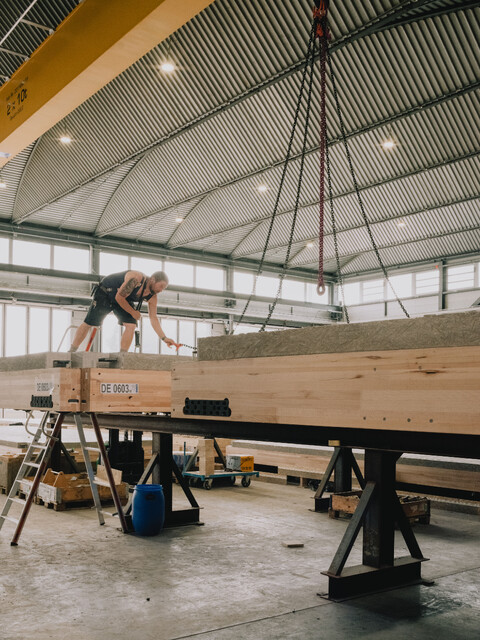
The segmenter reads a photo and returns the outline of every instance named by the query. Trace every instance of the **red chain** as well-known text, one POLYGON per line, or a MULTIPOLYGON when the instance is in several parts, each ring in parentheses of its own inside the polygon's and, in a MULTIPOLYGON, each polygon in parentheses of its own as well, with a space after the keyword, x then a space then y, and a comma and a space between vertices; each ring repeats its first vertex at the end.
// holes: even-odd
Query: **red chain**
POLYGON ((324 263, 324 216, 325 194, 325 158, 327 138, 326 107, 326 66, 327 42, 329 35, 327 25, 328 0, 321 0, 318 9, 316 6, 313 11, 314 18, 318 20, 316 35, 319 39, 320 49, 320 70, 321 92, 320 135, 320 182, 319 205, 319 241, 318 250, 319 260, 317 290, 318 295, 323 295, 326 289, 324 279, 323 267, 324 263))

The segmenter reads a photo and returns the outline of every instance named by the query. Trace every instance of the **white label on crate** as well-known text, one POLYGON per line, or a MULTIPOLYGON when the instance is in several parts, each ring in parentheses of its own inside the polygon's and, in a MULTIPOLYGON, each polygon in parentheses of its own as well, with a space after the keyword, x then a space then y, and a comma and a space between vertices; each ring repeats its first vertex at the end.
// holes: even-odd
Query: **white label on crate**
POLYGON ((101 394, 139 394, 139 384, 135 383, 101 383, 100 388, 101 394))
POLYGON ((35 378, 35 393, 40 394, 44 393, 46 394, 50 394, 53 392, 54 386, 53 378, 35 378))

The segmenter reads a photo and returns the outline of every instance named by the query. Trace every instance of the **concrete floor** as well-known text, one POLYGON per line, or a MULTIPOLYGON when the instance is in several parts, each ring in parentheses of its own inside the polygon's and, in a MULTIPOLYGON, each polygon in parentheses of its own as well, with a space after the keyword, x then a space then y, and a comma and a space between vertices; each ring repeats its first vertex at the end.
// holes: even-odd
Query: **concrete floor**
MULTIPOLYGON (((249 487, 215 487, 210 491, 193 489, 202 507, 203 526, 192 526, 167 530, 155 538, 142 538, 120 534, 111 518, 103 528, 98 526, 95 513, 89 510, 54 511, 34 505, 18 547, 9 547, 13 524, 6 523, 0 534, 1 571, 0 590, 0 637, 4 640, 110 640, 171 640, 190 637, 205 640, 281 639, 288 638, 303 640, 356 638, 443 640, 479 638, 480 623, 480 517, 433 510, 431 526, 417 525, 415 531, 424 555, 432 560, 423 564, 423 577, 436 580, 433 586, 413 586, 339 603, 329 602, 316 594, 327 590, 327 578, 319 572, 327 569, 346 526, 346 521, 332 520, 325 514, 312 513, 313 493, 309 489, 255 482, 249 487), (303 548, 289 549, 281 544, 292 539, 305 543, 303 548)), ((356 543, 349 564, 359 563, 361 550, 356 543)), ((407 554, 399 535, 398 556, 407 554)), ((185 506, 180 498, 175 506, 185 506)))

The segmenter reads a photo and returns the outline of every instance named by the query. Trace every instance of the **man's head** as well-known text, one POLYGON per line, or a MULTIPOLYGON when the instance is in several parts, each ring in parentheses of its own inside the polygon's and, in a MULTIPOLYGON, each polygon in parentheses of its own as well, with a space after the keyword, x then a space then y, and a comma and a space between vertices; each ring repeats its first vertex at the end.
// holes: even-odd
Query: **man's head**
POLYGON ((162 292, 168 285, 169 281, 168 277, 164 271, 158 271, 153 273, 149 279, 149 283, 150 289, 153 293, 157 294, 162 292))

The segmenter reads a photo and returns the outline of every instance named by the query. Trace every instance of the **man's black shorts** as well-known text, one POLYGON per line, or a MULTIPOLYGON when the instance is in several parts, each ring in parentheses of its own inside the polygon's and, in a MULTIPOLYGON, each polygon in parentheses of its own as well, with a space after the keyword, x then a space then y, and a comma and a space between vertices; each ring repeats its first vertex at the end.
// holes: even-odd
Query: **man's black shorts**
POLYGON ((101 289, 97 288, 91 304, 84 321, 89 326, 99 327, 107 315, 111 312, 113 312, 117 319, 120 326, 124 324, 132 324, 137 325, 137 321, 115 301, 112 302, 108 296, 101 289))

